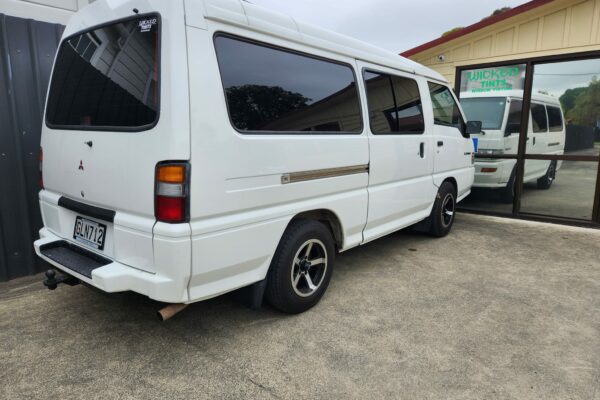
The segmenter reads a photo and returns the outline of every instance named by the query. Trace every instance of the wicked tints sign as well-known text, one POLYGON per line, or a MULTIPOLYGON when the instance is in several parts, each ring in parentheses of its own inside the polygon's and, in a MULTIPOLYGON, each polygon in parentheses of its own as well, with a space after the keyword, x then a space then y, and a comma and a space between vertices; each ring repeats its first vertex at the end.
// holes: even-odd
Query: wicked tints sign
POLYGON ((520 65, 514 65, 467 70, 461 71, 461 85, 460 89, 461 93, 474 93, 497 92, 511 90, 524 90, 525 71, 526 65, 521 63, 520 65))

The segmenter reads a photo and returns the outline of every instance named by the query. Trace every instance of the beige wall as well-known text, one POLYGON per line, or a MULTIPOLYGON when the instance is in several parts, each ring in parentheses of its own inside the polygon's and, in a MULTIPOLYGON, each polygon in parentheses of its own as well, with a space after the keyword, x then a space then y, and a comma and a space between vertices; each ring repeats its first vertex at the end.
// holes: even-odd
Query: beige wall
POLYGON ((412 56, 410 58, 442 73, 454 85, 456 66, 552 55, 593 50, 600 50, 600 0, 556 0, 553 2, 500 22, 412 56), (440 55, 444 55, 445 61, 438 60, 440 55))

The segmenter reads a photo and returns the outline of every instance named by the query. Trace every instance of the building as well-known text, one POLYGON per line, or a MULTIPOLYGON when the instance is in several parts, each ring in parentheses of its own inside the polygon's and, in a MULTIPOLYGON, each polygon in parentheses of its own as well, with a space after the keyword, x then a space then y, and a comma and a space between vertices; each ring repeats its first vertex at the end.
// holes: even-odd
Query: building
POLYGON ((31 243, 37 237, 41 222, 37 198, 39 174, 39 162, 38 158, 43 109, 49 77, 55 54, 64 26, 73 13, 92 1, 84 0, 0 0, 0 94, 0 120, 2 124, 0 131, 0 214, 0 282, 9 279, 43 270, 46 266, 34 254, 31 243))
MULTIPOLYGON (((534 0, 500 14, 485 19, 432 41, 406 51, 401 54, 438 71, 453 85, 458 96, 467 92, 484 92, 486 97, 510 102, 511 98, 504 95, 518 91, 517 101, 524 99, 520 112, 523 121, 518 139, 518 152, 477 152, 478 163, 514 160, 514 198, 512 204, 504 204, 498 200, 498 190, 476 190, 463 206, 465 210, 508 216, 548 220, 596 227, 600 221, 599 209, 600 187, 599 183, 600 108, 593 100, 596 94, 600 95, 600 21, 600 0, 534 0), (555 151, 548 146, 540 149, 536 144, 545 131, 536 132, 527 126, 532 93, 552 96, 559 99, 564 117, 566 133, 564 151, 555 151), (554 168, 555 182, 549 190, 538 190, 533 181, 521 183, 530 165, 545 161, 549 169, 554 168)), ((481 111, 467 118, 485 119, 481 111)), ((483 145, 487 138, 480 135, 478 139, 483 145)), ((484 173, 479 167, 477 172, 481 178, 484 173)))

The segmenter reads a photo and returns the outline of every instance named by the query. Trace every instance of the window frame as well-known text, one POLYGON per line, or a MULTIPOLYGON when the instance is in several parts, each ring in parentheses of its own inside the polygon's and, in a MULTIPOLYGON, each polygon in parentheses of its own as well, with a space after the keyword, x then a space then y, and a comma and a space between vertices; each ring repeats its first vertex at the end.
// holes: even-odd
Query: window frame
POLYGON ((350 135, 359 136, 364 134, 365 128, 362 101, 355 69, 350 63, 336 60, 289 48, 273 44, 244 36, 223 31, 216 31, 213 35, 212 41, 216 64, 219 71, 220 82, 227 112, 228 119, 232 128, 238 133, 244 135, 285 136, 283 135, 296 136, 321 136, 350 135), (358 103, 358 114, 360 118, 360 128, 358 132, 340 131, 284 131, 276 130, 272 131, 266 130, 241 130, 236 127, 232 119, 225 86, 223 80, 223 72, 218 61, 216 42, 217 37, 224 37, 243 42, 275 50, 289 53, 350 68, 354 80, 358 103))
POLYGON ((432 112, 432 116, 434 125, 449 127, 458 129, 463 137, 468 138, 468 136, 465 136, 466 125, 466 121, 461 108, 460 103, 454 93, 454 92, 448 85, 429 80, 427 80, 428 90, 429 93, 432 112), (433 104, 433 97, 431 91, 430 84, 436 84, 440 86, 445 87, 450 93, 458 109, 460 118, 461 126, 460 128, 455 125, 439 121, 440 122, 436 121, 434 109, 433 104))
MULTIPOLYGON (((569 154, 529 154, 526 150, 529 121, 529 109, 531 98, 534 92, 533 84, 534 76, 534 69, 537 65, 571 61, 594 59, 600 58, 600 51, 592 50, 575 53, 570 53, 530 57, 510 60, 511 63, 524 64, 526 68, 523 86, 523 115, 519 137, 518 149, 516 154, 493 155, 478 155, 483 159, 511 159, 516 160, 517 165, 515 198, 513 204, 512 210, 507 212, 489 211, 478 211, 473 209, 458 207, 464 211, 482 214, 495 215, 516 219, 526 219, 539 221, 559 223, 569 225, 587 227, 600 227, 600 166, 598 155, 569 154), (558 217, 550 214, 537 214, 522 212, 520 206, 522 195, 522 188, 525 160, 566 160, 598 163, 598 175, 594 197, 594 207, 591 220, 585 220, 577 218, 558 217)), ((482 68, 505 66, 507 61, 492 62, 457 66, 455 70, 455 93, 460 93, 461 72, 468 70, 482 68)))
POLYGON ((44 120, 46 127, 52 130, 98 131, 105 132, 105 131, 120 132, 139 132, 151 130, 159 123, 161 115, 162 87, 162 35, 163 25, 161 13, 154 11, 152 12, 137 14, 109 21, 80 30, 64 38, 59 44, 50 77, 46 102, 44 109, 44 120), (147 17, 156 17, 159 25, 157 38, 158 44, 156 51, 157 74, 158 78, 157 86, 158 96, 156 116, 153 122, 148 124, 133 127, 117 126, 98 126, 53 124, 48 121, 47 109, 49 104, 49 98, 52 88, 52 81, 54 77, 54 72, 58 58, 58 54, 63 44, 74 37, 89 33, 102 28, 132 20, 141 19, 147 17))
MULTIPOLYGON (((426 125, 423 107, 423 98, 418 80, 417 79, 396 74, 381 71, 375 68, 363 67, 361 70, 361 76, 365 94, 365 101, 369 127, 369 132, 374 135, 399 135, 403 136, 410 135, 424 135, 426 131, 426 125), (410 80, 414 82, 417 88, 419 94, 419 98, 421 102, 421 114, 423 121, 423 130, 419 133, 408 131, 374 132, 371 123, 371 112, 369 106, 369 98, 367 84, 365 77, 366 72, 389 76, 391 82, 390 82, 394 103, 393 107, 397 113, 398 111, 398 107, 392 78, 395 77, 410 80)), ((385 115, 387 120, 388 115, 385 115)))

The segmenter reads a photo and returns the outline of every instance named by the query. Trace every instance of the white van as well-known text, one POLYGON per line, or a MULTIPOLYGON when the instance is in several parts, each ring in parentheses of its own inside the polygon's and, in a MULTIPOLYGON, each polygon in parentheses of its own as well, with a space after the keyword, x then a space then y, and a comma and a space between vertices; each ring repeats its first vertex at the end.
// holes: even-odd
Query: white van
POLYGON ((259 294, 266 285, 266 298, 279 310, 294 313, 308 309, 320 299, 330 280, 336 254, 422 221, 434 236, 445 236, 453 225, 455 205, 469 194, 474 175, 472 133, 479 131, 477 122, 466 124, 456 98, 441 75, 397 55, 238 0, 139 0, 131 1, 96 1, 76 14, 68 24, 56 59, 48 95, 41 145, 43 189, 39 195, 44 225, 35 244, 36 253, 62 272, 106 292, 133 291, 167 303, 191 303, 251 285, 259 294))
MULTIPOLYGON (((482 132, 473 136, 478 142, 477 154, 492 155, 517 154, 523 102, 523 91, 510 91, 501 93, 462 93, 460 101, 467 118, 482 121, 482 132)), ((526 153, 540 155, 563 154, 565 145, 565 129, 563 113, 559 100, 555 97, 535 92, 532 96, 527 136, 526 153)), ((500 189, 500 199, 506 203, 513 203, 514 194, 516 159, 490 159, 476 158, 474 187, 500 189)), ((562 162, 526 159, 525 163, 524 182, 536 181, 539 189, 549 189, 554 181, 556 173, 562 162)))

